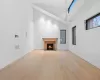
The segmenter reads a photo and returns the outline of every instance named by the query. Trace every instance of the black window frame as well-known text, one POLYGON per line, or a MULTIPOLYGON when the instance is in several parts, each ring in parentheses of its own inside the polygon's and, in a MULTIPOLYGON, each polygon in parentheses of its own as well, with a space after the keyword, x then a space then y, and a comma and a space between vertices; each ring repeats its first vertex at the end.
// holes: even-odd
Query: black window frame
POLYGON ((70 8, 72 5, 74 1, 75 0, 73 0, 68 8, 68 14, 70 12, 70 8))
POLYGON ((88 23, 91 19, 96 18, 98 16, 100 16, 100 13, 98 13, 94 15, 86 20, 85 21, 86 26, 86 30, 90 30, 91 29, 100 27, 100 26, 96 26, 96 27, 89 28, 88 23))
MULTIPOLYGON (((66 44, 66 29, 61 29, 63 30, 60 30, 60 32, 63 31, 65 31, 65 43, 61 43, 61 42, 60 40, 60 44, 66 44)), ((61 35, 60 38, 61 40, 61 35)))
POLYGON ((75 45, 76 45, 76 26, 72 27, 72 44, 75 45))

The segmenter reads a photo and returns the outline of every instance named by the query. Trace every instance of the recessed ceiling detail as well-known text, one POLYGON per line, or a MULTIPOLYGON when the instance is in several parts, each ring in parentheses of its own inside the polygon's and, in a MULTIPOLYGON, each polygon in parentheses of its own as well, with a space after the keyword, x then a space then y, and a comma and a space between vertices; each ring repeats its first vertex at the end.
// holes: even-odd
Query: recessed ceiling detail
POLYGON ((67 1, 65 0, 32 0, 32 3, 41 8, 45 10, 58 17, 64 20, 65 20, 65 19, 67 12, 67 1))

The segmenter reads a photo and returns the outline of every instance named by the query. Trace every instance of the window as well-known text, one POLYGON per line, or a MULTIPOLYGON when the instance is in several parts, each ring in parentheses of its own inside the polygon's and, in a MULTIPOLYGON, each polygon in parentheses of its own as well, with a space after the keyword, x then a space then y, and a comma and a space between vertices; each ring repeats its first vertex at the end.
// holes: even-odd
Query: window
POLYGON ((100 13, 86 20, 86 30, 92 29, 93 28, 100 27, 100 13))
POLYGON ((60 44, 66 44, 66 30, 60 30, 60 44))
POLYGON ((76 26, 72 28, 72 44, 75 45, 76 45, 76 26))
POLYGON ((77 0, 73 0, 70 5, 68 9, 68 14, 70 12, 74 5, 76 1, 77 0))

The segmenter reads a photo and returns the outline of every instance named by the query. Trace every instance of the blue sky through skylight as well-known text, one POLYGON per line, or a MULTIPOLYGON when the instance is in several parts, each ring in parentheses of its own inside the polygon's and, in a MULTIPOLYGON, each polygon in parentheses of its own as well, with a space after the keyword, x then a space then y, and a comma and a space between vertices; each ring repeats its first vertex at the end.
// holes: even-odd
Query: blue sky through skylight
POLYGON ((69 9, 69 13, 71 11, 74 5, 77 0, 73 0, 73 2, 70 7, 69 9))

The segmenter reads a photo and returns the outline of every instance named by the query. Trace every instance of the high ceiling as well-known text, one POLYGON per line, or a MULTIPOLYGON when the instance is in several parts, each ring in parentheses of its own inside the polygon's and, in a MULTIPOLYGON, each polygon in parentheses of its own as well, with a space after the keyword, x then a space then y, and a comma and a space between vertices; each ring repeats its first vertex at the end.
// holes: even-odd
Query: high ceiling
POLYGON ((46 5, 50 5, 56 7, 60 7, 65 8, 66 6, 66 0, 32 0, 33 3, 43 4, 46 5))
POLYGON ((33 3, 37 6, 55 15, 56 16, 62 18, 60 19, 65 19, 67 13, 67 9, 68 5, 72 0, 32 0, 32 4, 33 3))

